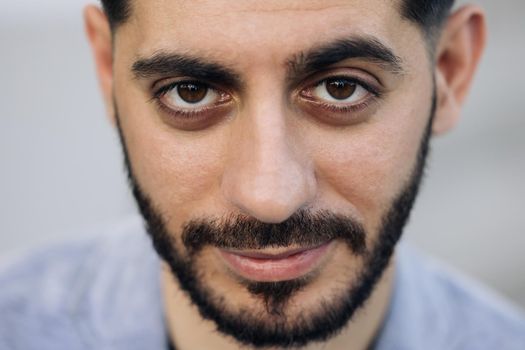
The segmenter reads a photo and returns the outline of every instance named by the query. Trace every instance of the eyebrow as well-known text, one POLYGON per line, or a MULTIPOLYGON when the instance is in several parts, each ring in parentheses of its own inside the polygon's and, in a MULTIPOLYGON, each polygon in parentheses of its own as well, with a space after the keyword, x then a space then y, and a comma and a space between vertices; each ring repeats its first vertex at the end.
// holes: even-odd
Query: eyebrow
MULTIPOLYGON (((286 63, 288 70, 288 80, 293 81, 299 80, 305 76, 319 71, 344 60, 353 58, 367 61, 378 65, 394 74, 402 74, 404 71, 402 59, 398 56, 388 47, 375 37, 363 36, 362 37, 338 39, 330 43, 293 55, 286 63)), ((187 76, 191 78, 230 87, 236 89, 241 89, 244 85, 240 74, 223 64, 215 62, 204 57, 194 56, 165 51, 158 51, 149 57, 137 59, 133 64, 131 69, 135 79, 142 79, 170 75, 187 76)))
POLYGON ((361 37, 338 39, 334 41, 298 54, 291 58, 287 63, 291 80, 325 69, 332 65, 348 59, 358 59, 377 64, 382 68, 394 74, 404 74, 403 60, 393 52, 394 51, 384 44, 377 38, 368 36, 361 37))
POLYGON ((140 58, 134 62, 131 69, 133 74, 136 79, 145 79, 159 76, 174 75, 191 77, 193 79, 219 84, 234 88, 240 88, 243 84, 241 77, 238 73, 222 64, 217 63, 200 57, 196 57, 163 51, 160 51, 147 58, 140 58))

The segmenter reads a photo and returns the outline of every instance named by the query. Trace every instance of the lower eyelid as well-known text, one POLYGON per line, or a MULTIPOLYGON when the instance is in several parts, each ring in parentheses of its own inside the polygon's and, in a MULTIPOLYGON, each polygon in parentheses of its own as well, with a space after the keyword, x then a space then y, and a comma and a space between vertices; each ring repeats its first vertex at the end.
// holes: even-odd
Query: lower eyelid
POLYGON ((175 118, 179 118, 186 119, 195 118, 197 119, 203 117, 207 114, 225 113, 229 106, 233 100, 232 98, 225 99, 217 102, 213 104, 204 106, 197 108, 174 108, 167 105, 166 103, 162 102, 161 98, 154 98, 155 105, 160 112, 164 114, 167 114, 175 118))
POLYGON ((361 100, 361 102, 350 104, 343 104, 331 103, 320 101, 313 101, 309 102, 319 107, 328 110, 332 112, 341 113, 345 113, 361 111, 363 109, 367 107, 374 102, 372 97, 361 100))
POLYGON ((348 104, 340 104, 323 101, 310 97, 302 96, 299 101, 300 104, 305 112, 316 119, 324 119, 335 122, 335 124, 343 124, 356 122, 374 114, 381 101, 380 97, 374 94, 369 92, 367 96, 356 103, 348 104))

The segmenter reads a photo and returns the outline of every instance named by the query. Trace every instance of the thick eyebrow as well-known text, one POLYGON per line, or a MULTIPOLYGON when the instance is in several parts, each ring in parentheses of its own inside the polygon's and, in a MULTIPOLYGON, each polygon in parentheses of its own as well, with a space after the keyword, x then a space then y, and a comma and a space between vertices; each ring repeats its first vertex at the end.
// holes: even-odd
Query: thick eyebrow
POLYGON ((395 74, 402 74, 404 71, 402 59, 394 53, 394 51, 388 47, 375 37, 363 36, 363 37, 339 39, 334 41, 298 54, 293 56, 287 63, 289 70, 290 81, 327 68, 332 65, 348 59, 358 59, 378 64, 383 69, 395 74))
POLYGON ((215 62, 199 57, 175 53, 160 51, 147 58, 140 58, 133 63, 131 70, 136 79, 145 79, 154 77, 173 76, 184 76, 210 83, 214 83, 233 88, 240 88, 243 84, 239 74, 230 68, 215 62))

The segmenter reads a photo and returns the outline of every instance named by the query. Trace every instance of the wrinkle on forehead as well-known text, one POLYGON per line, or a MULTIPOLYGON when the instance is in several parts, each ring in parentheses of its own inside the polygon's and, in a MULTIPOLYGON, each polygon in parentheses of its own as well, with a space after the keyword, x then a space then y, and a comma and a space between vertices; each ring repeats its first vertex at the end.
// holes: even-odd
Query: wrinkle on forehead
MULTIPOLYGON (((338 27, 362 29, 366 32, 370 31, 375 32, 382 31, 386 34, 396 26, 397 20, 391 13, 393 1, 389 0, 327 0, 323 1, 313 0, 267 0, 263 1, 257 0, 236 1, 228 0, 134 0, 134 10, 130 19, 137 31, 135 34, 143 35, 150 32, 156 32, 160 38, 164 34, 176 34, 194 32, 204 33, 210 29, 214 35, 224 36, 231 29, 243 27, 246 35, 246 30, 271 31, 277 28, 271 24, 287 22, 289 29, 301 23, 305 25, 309 23, 325 23, 327 30, 333 30, 338 27)), ((279 29, 286 31, 286 26, 279 29)))
POLYGON ((208 17, 223 16, 226 14, 245 13, 259 14, 285 13, 296 12, 294 13, 317 12, 340 10, 346 8, 361 8, 376 9, 388 7, 392 7, 398 0, 305 0, 241 0, 243 1, 231 0, 159 0, 155 1, 149 0, 134 0, 133 3, 136 8, 138 13, 145 11, 154 6, 169 9, 171 15, 190 15, 194 17, 210 16, 208 17))
POLYGON ((319 11, 330 8, 348 6, 351 2, 355 2, 355 0, 293 0, 268 0, 262 1, 258 0, 232 1, 223 1, 217 0, 213 1, 207 0, 177 0, 185 8, 195 5, 203 5, 212 8, 216 5, 215 7, 225 13, 225 8, 224 4, 228 4, 226 11, 241 12, 245 12, 249 11, 262 12, 295 11, 319 11))
MULTIPOLYGON (((258 6, 254 8, 233 10, 227 11, 234 13, 272 13, 295 12, 321 12, 330 10, 334 10, 344 8, 348 8, 349 4, 330 5, 324 4, 321 6, 308 6, 304 5, 284 6, 277 6, 270 8, 266 7, 258 6)), ((284 3, 280 5, 285 5, 284 3)))
POLYGON ((404 46, 414 46, 414 36, 406 33, 407 24, 399 16, 391 15, 398 12, 392 7, 396 5, 395 0, 329 0, 325 1, 303 0, 267 0, 263 1, 247 0, 134 0, 135 8, 123 34, 124 46, 131 57, 147 56, 157 51, 173 51, 209 57, 222 63, 232 64, 241 69, 240 65, 246 64, 248 68, 253 69, 258 65, 281 63, 291 55, 307 50, 313 46, 339 38, 372 35, 396 51, 404 46))

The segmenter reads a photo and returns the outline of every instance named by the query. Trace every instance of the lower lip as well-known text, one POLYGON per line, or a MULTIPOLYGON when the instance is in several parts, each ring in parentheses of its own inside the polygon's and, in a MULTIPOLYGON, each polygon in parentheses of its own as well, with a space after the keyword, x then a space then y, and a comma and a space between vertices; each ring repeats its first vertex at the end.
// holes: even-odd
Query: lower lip
POLYGON ((305 275, 317 267, 325 254, 327 253, 330 242, 311 249, 304 250, 289 256, 282 258, 254 258, 219 249, 220 254, 224 259, 229 267, 236 273, 246 279, 250 280, 263 282, 291 280, 305 275))

